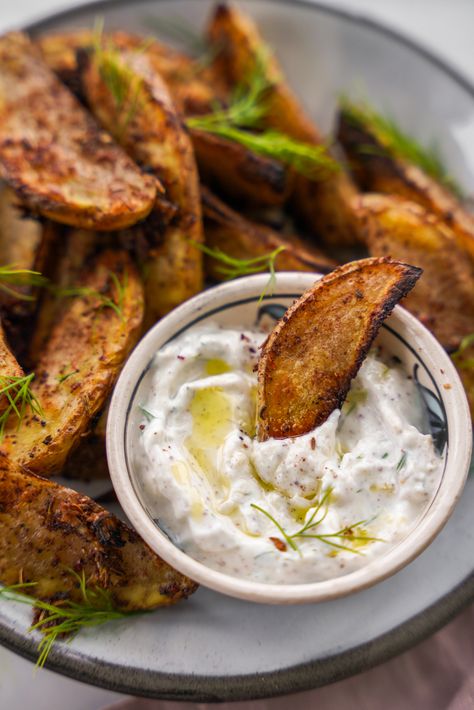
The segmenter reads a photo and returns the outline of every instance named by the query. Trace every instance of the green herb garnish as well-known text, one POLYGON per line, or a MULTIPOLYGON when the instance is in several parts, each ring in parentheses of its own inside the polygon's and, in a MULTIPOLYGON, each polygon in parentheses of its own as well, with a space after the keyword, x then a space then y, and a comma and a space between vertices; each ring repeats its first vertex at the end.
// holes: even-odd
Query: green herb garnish
POLYGON ((66 381, 71 377, 79 373, 78 369, 71 371, 57 377, 58 383, 62 383, 66 381))
POLYGON ((474 345, 474 332, 472 334, 465 336, 462 340, 458 349, 453 353, 452 353, 451 357, 457 366, 463 369, 467 369, 474 368, 474 358, 468 358, 465 360, 462 359, 463 354, 470 346, 474 345))
MULTIPOLYGON (((123 134, 136 113, 139 106, 139 94, 144 82, 125 62, 120 52, 114 45, 112 41, 103 37, 103 20, 97 20, 94 32, 94 43, 93 50, 100 77, 112 96, 117 114, 117 126, 119 136, 123 134)), ((138 47, 136 51, 142 51, 147 47, 145 43, 143 47, 138 47)))
POLYGON ((320 533, 314 532, 317 528, 324 520, 328 513, 332 491, 332 487, 328 487, 316 505, 309 518, 301 528, 295 532, 291 534, 285 531, 282 525, 267 511, 256 504, 251 503, 251 506, 267 517, 275 526, 279 531, 286 543, 302 557, 302 553, 295 540, 298 539, 318 539, 333 548, 350 552, 356 554, 363 555, 360 551, 341 542, 364 542, 383 541, 382 539, 374 537, 370 537, 365 534, 357 534, 369 520, 362 520, 346 526, 333 533, 320 533))
POLYGON ((82 628, 96 626, 118 619, 145 612, 139 611, 125 612, 117 610, 114 606, 110 592, 98 587, 91 588, 87 587, 84 571, 80 576, 72 570, 68 571, 77 578, 82 598, 81 604, 66 599, 54 604, 42 601, 22 591, 34 587, 37 583, 23 583, 0 588, 0 596, 12 601, 30 605, 42 612, 40 620, 30 626, 29 631, 39 631, 43 636, 38 646, 39 655, 36 663, 37 667, 43 667, 51 649, 57 640, 66 637, 73 638, 82 628))
POLYGON ((276 257, 287 248, 282 245, 267 254, 261 256, 248 259, 240 259, 229 255, 218 248, 212 248, 206 245, 193 241, 192 244, 206 255, 211 257, 223 265, 215 269, 225 276, 225 280, 229 280, 243 276, 268 271, 270 272, 270 277, 261 294, 258 303, 260 303, 267 294, 272 296, 274 288, 276 276, 275 267, 276 257))
POLYGON ((116 290, 116 300, 101 292, 89 287, 58 287, 54 285, 50 287, 51 291, 59 298, 72 297, 93 298, 99 302, 99 308, 111 308, 122 321, 124 318, 124 301, 125 291, 127 284, 127 275, 125 272, 122 284, 116 274, 111 272, 110 278, 114 285, 116 290))
POLYGON ((363 389, 357 389, 355 388, 350 390, 342 407, 342 411, 345 416, 347 416, 353 412, 359 404, 363 404, 367 399, 368 394, 367 390, 363 389))
POLYGON ((19 430, 28 407, 33 414, 43 417, 43 410, 37 398, 31 390, 31 383, 35 376, 35 372, 30 374, 23 376, 8 376, 0 375, 0 396, 6 397, 8 404, 6 408, 0 415, 0 441, 4 436, 6 424, 12 414, 17 417, 19 430))
POLYGON ((407 457, 407 453, 403 450, 401 457, 398 462, 397 464, 396 471, 399 472, 406 466, 407 457))
MULTIPOLYGON (((437 146, 433 144, 429 147, 423 146, 415 139, 404 132, 391 117, 379 113, 367 102, 354 103, 344 96, 340 98, 341 111, 345 119, 357 126, 361 126, 373 133, 377 141, 381 144, 381 148, 386 150, 394 156, 399 157, 417 166, 427 174, 442 184, 457 196, 462 198, 462 191, 460 187, 447 171, 437 146)), ((371 145, 360 145, 360 152, 379 154, 379 149, 371 145)))
POLYGON ((265 67, 265 60, 263 53, 256 63, 255 69, 247 82, 237 86, 227 107, 217 106, 212 113, 186 119, 186 124, 191 128, 211 133, 241 144, 258 154, 278 160, 292 167, 298 172, 312 179, 324 179, 329 172, 339 171, 339 165, 329 154, 325 146, 312 144, 299 141, 279 131, 263 128, 268 109, 266 98, 274 83, 267 78, 265 67))
POLYGON ((20 268, 15 264, 8 264, 10 265, 0 266, 0 289, 9 295, 21 300, 30 301, 34 300, 34 296, 16 290, 11 286, 22 287, 30 286, 37 287, 45 286, 48 281, 40 272, 20 268))
POLYGON ((143 405, 139 404, 138 406, 139 408, 143 413, 148 421, 153 421, 151 420, 156 419, 156 415, 155 415, 151 412, 143 405))

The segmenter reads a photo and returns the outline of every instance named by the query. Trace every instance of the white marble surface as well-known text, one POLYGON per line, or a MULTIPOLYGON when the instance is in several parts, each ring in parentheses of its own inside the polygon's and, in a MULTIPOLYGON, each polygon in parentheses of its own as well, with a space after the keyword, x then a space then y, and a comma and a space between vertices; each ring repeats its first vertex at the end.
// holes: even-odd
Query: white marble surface
MULTIPOLYGON (((439 55, 474 83, 474 53, 472 49, 472 29, 474 25, 474 3, 470 0, 383 0, 326 0, 325 4, 346 9, 354 13, 375 19, 405 34, 439 55)), ((45 670, 36 673, 32 664, 16 656, 5 648, 0 648, 0 708, 16 710, 33 707, 38 710, 96 710, 112 703, 123 696, 76 682, 45 670)), ((78 4, 73 0, 4 0, 0 4, 0 31, 16 27, 54 11, 78 4)))

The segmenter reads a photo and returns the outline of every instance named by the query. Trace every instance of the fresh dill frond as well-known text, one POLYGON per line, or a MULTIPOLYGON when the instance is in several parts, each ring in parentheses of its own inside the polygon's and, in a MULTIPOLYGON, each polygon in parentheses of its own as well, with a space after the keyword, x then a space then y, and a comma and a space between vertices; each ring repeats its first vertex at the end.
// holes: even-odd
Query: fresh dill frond
POLYGON ((368 395, 367 390, 360 388, 361 389, 354 388, 350 390, 342 407, 342 412, 346 417, 352 413, 356 409, 358 405, 366 402, 368 395))
POLYGON ((469 369, 474 368, 474 357, 469 357, 465 359, 465 354, 468 349, 474 345, 474 332, 464 337, 461 342, 459 347, 451 356, 452 360, 454 361, 457 366, 463 369, 469 369))
POLYGON ((301 556, 301 551, 295 540, 300 539, 317 539, 331 547, 356 554, 363 555, 360 551, 341 543, 348 542, 384 542, 381 538, 372 537, 365 534, 363 526, 367 524, 369 520, 361 520, 346 526, 333 533, 321 533, 315 532, 319 526, 325 519, 328 513, 333 489, 330 485, 324 492, 314 508, 309 518, 300 529, 293 533, 288 533, 283 527, 268 511, 253 503, 250 506, 265 515, 277 528, 287 544, 301 556))
MULTIPOLYGON (((100 77, 110 93, 113 99, 117 113, 118 133, 123 134, 139 108, 140 94, 143 84, 142 78, 133 71, 125 62, 120 52, 110 38, 103 37, 103 20, 95 22, 93 50, 95 59, 100 77)), ((141 48, 136 51, 144 51, 146 44, 141 48)))
POLYGON ((223 266, 216 267, 216 271, 224 275, 226 281, 243 276, 269 271, 270 275, 269 279, 264 289, 260 295, 259 304, 266 295, 272 295, 274 288, 276 276, 275 267, 276 260, 279 254, 287 248, 283 244, 271 252, 260 256, 248 259, 242 259, 230 256, 217 247, 212 248, 204 244, 192 241, 191 243, 205 254, 210 257, 221 263, 223 266))
POLYGON ((138 406, 145 416, 147 420, 147 421, 151 421, 154 419, 156 419, 156 415, 155 415, 151 412, 143 405, 139 404, 138 406))
POLYGON ((35 376, 35 372, 28 375, 20 376, 12 376, 0 375, 0 396, 4 396, 8 403, 6 408, 0 415, 0 441, 3 439, 7 422, 11 416, 17 417, 18 429, 21 427, 27 408, 33 414, 43 417, 44 415, 40 402, 31 390, 31 383, 35 376))
POLYGON ((36 287, 40 287, 44 286, 48 283, 48 279, 39 272, 31 270, 19 268, 17 264, 9 264, 0 267, 0 290, 17 299, 28 301, 34 300, 34 296, 19 291, 11 287, 16 287, 20 288, 29 286, 36 287))
POLYGON ((307 143, 299 141, 284 133, 273 129, 264 129, 265 119, 268 112, 267 95, 275 84, 267 78, 265 70, 265 58, 263 57, 257 61, 256 66, 248 81, 237 86, 232 96, 228 106, 217 106, 212 113, 187 118, 186 123, 189 128, 207 132, 238 143, 260 155, 278 160, 292 167, 295 171, 312 179, 324 179, 328 174, 340 170, 339 164, 329 155, 326 146, 307 143))
POLYGON ((399 472, 406 466, 407 458, 407 453, 404 451, 402 451, 402 454, 397 464, 396 471, 399 472))
POLYGON ((37 667, 43 667, 53 646, 57 641, 67 637, 72 638, 83 628, 101 625, 110 621, 127 617, 145 612, 141 611, 124 612, 115 608, 110 592, 99 587, 89 588, 87 585, 84 570, 80 576, 72 570, 67 570, 77 578, 82 599, 80 603, 69 600, 62 600, 54 604, 38 599, 23 590, 35 587, 37 583, 26 583, 13 585, 0 588, 0 596, 9 600, 29 605, 41 612, 41 618, 29 628, 29 632, 38 630, 43 636, 38 646, 39 655, 36 663, 37 667))
POLYGON ((62 383, 66 381, 71 377, 79 373, 79 369, 76 369, 71 371, 57 377, 58 383, 62 383))
POLYGON ((127 285, 127 275, 125 271, 123 282, 122 284, 115 273, 110 272, 109 276, 117 293, 114 298, 106 294, 89 287, 58 287, 53 285, 49 288, 58 298, 77 297, 94 299, 98 301, 99 308, 111 308, 122 321, 124 318, 124 302, 125 292, 127 285))
MULTIPOLYGON (((425 147, 414 138, 403 131, 393 118, 378 112, 366 101, 356 103, 351 101, 347 97, 341 96, 340 101, 341 110, 345 119, 357 126, 361 126, 372 133, 383 149, 391 154, 417 166, 427 174, 439 182, 460 198, 463 196, 461 188, 448 172, 436 143, 425 147)), ((378 153, 377 147, 369 145, 360 145, 360 153, 378 153)))

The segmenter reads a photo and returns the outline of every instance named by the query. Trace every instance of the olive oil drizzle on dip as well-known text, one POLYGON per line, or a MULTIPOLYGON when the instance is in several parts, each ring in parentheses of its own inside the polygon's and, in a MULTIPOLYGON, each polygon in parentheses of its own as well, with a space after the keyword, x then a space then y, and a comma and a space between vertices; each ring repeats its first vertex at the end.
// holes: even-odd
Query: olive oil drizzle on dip
POLYGON ((255 438, 256 378, 255 368, 265 333, 225 329, 213 324, 191 329, 158 351, 152 366, 150 390, 142 408, 149 414, 142 421, 135 461, 143 494, 153 515, 175 543, 189 555, 212 568, 231 575, 266 583, 307 583, 336 577, 361 567, 381 555, 406 536, 432 498, 441 474, 441 460, 425 430, 424 413, 415 385, 399 365, 372 349, 357 375, 341 410, 335 410, 321 426, 299 438, 259 441, 255 438))

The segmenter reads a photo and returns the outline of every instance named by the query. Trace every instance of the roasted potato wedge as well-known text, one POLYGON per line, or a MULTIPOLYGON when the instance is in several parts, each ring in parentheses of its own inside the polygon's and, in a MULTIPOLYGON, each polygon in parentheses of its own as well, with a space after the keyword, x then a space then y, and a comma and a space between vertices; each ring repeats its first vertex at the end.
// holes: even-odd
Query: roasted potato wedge
MULTIPOLYGON (((258 66, 263 69, 270 84, 266 97, 267 112, 265 122, 267 126, 281 131, 296 139, 313 144, 322 144, 324 140, 314 122, 308 117, 297 98, 289 87, 273 54, 262 38, 256 25, 250 18, 232 6, 219 4, 211 20, 208 29, 208 36, 214 45, 221 48, 215 61, 232 86, 243 83, 258 66)), ((303 176, 297 176, 295 183, 293 205, 296 212, 305 225, 328 246, 349 246, 362 242, 358 217, 353 208, 353 199, 358 193, 350 177, 341 168, 340 172, 326 174, 319 180, 311 180, 303 176)))
POLYGON ((210 187, 239 204, 243 202, 248 205, 265 206, 282 205, 286 203, 293 189, 294 183, 294 176, 281 162, 252 152, 240 144, 193 128, 190 132, 201 178, 210 187))
POLYGON ((142 173, 128 156, 104 132, 100 131, 94 121, 42 61, 39 51, 23 33, 10 33, 0 38, 0 174, 30 208, 54 220, 74 226, 104 230, 124 228, 146 217, 154 204, 158 183, 155 177, 142 173))
MULTIPOLYGON (((229 196, 254 205, 280 205, 286 202, 291 192, 294 179, 280 162, 256 154, 237 143, 193 129, 190 132, 202 179, 229 196)), ((146 45, 147 56, 153 56, 153 67, 165 81, 178 113, 184 117, 210 112, 217 101, 225 104, 228 95, 222 75, 211 67, 200 69, 192 59, 153 40, 146 45)), ((79 95, 83 96, 83 86, 76 58, 76 49, 89 50, 93 44, 93 35, 85 30, 67 33, 56 34, 39 41, 45 60, 49 67, 79 95)), ((117 32, 103 36, 104 40, 110 43, 117 51, 136 52, 143 48, 143 39, 124 32, 117 32)))
MULTIPOLYGON (((54 290, 75 287, 80 282, 82 269, 97 249, 98 238, 95 232, 84 230, 68 228, 63 228, 54 250, 54 257, 48 265, 46 275, 53 286, 54 290)), ((43 290, 36 315, 35 322, 29 337, 29 344, 27 360, 28 366, 35 368, 57 319, 68 304, 66 299, 58 298, 52 290, 43 290)))
POLYGON ((86 269, 79 281, 77 295, 69 298, 53 327, 37 363, 31 389, 43 409, 44 419, 32 414, 26 415, 18 431, 16 421, 7 424, 6 435, 0 450, 12 463, 44 476, 60 472, 70 452, 88 430, 91 421, 102 409, 124 360, 139 336, 143 315, 143 289, 141 280, 126 252, 105 251, 86 269))
POLYGON ((73 456, 69 457, 60 473, 63 478, 87 481, 110 478, 107 460, 106 449, 106 427, 107 423, 108 405, 104 410, 88 435, 82 439, 75 451, 73 456))
MULTIPOLYGON (((35 219, 28 215, 17 199, 15 194, 10 188, 4 187, 0 192, 0 265, 13 265, 17 268, 43 273, 47 270, 52 248, 58 231, 55 225, 48 221, 35 219)), ((38 288, 33 284, 27 284, 23 286, 13 286, 13 290, 20 294, 19 298, 13 293, 8 293, 0 290, 0 303, 2 310, 19 315, 31 314, 35 307, 35 301, 38 294, 38 288)))
POLYGON ((421 205, 441 218, 452 230, 460 247, 466 251, 474 265, 474 218, 462 205, 456 195, 420 168, 395 155, 386 144, 382 134, 378 134, 362 120, 362 114, 357 121, 357 115, 342 108, 339 114, 337 131, 338 137, 346 152, 356 179, 363 189, 367 191, 398 196, 421 205))
MULTIPOLYGON (((335 268, 336 263, 315 247, 304 242, 296 236, 284 236, 264 225, 256 223, 247 219, 227 206, 206 188, 201 188, 201 194, 204 220, 205 242, 210 247, 219 249, 228 255, 240 259, 247 259, 266 255, 280 247, 286 247, 277 257, 275 267, 277 271, 312 271, 325 273, 335 268)), ((220 268, 219 262, 211 257, 205 257, 205 271, 208 276, 219 281, 225 278, 220 268)))
POLYGON ((405 299, 404 306, 425 324, 448 351, 456 350, 465 335, 474 332, 474 279, 473 270, 463 251, 459 247, 455 235, 442 220, 415 203, 407 202, 395 197, 367 194, 360 198, 362 210, 361 217, 367 224, 367 242, 370 253, 375 256, 389 256, 417 265, 423 269, 424 275, 417 288, 405 299))
POLYGON ((115 608, 125 611, 148 609, 172 604, 194 592, 198 585, 171 568, 149 549, 134 531, 89 498, 38 476, 20 471, 3 458, 0 464, 0 525, 2 532, 0 544, 0 582, 6 585, 35 582, 34 593, 35 597, 52 601, 68 599, 79 603, 83 601, 77 580, 70 570, 84 576, 90 588, 98 587, 109 592, 115 608))
MULTIPOLYGON (((12 381, 10 378, 17 378, 23 376, 23 371, 12 352, 9 345, 2 325, 0 321, 0 384, 2 389, 12 381)), ((4 394, 0 394, 0 413, 5 411, 9 403, 7 396, 4 394)))
POLYGON ((176 113, 168 91, 154 64, 153 53, 145 49, 132 48, 120 50, 115 47, 113 50, 103 49, 100 55, 94 54, 84 75, 84 85, 89 105, 102 124, 110 130, 139 163, 148 167, 164 183, 167 198, 177 206, 177 213, 164 232, 161 243, 150 255, 144 268, 147 310, 145 322, 148 327, 173 308, 202 289, 202 254, 193 242, 200 243, 203 238, 198 175, 191 143, 176 113), (107 62, 112 62, 127 83, 128 91, 122 105, 118 106, 103 76, 107 62))
POLYGON ((277 324, 263 346, 258 367, 258 439, 296 437, 308 432, 325 421, 334 409, 341 406, 349 390, 351 381, 358 371, 383 321, 397 304, 414 286, 422 270, 387 258, 371 258, 346 264, 320 279, 296 301, 277 324))

